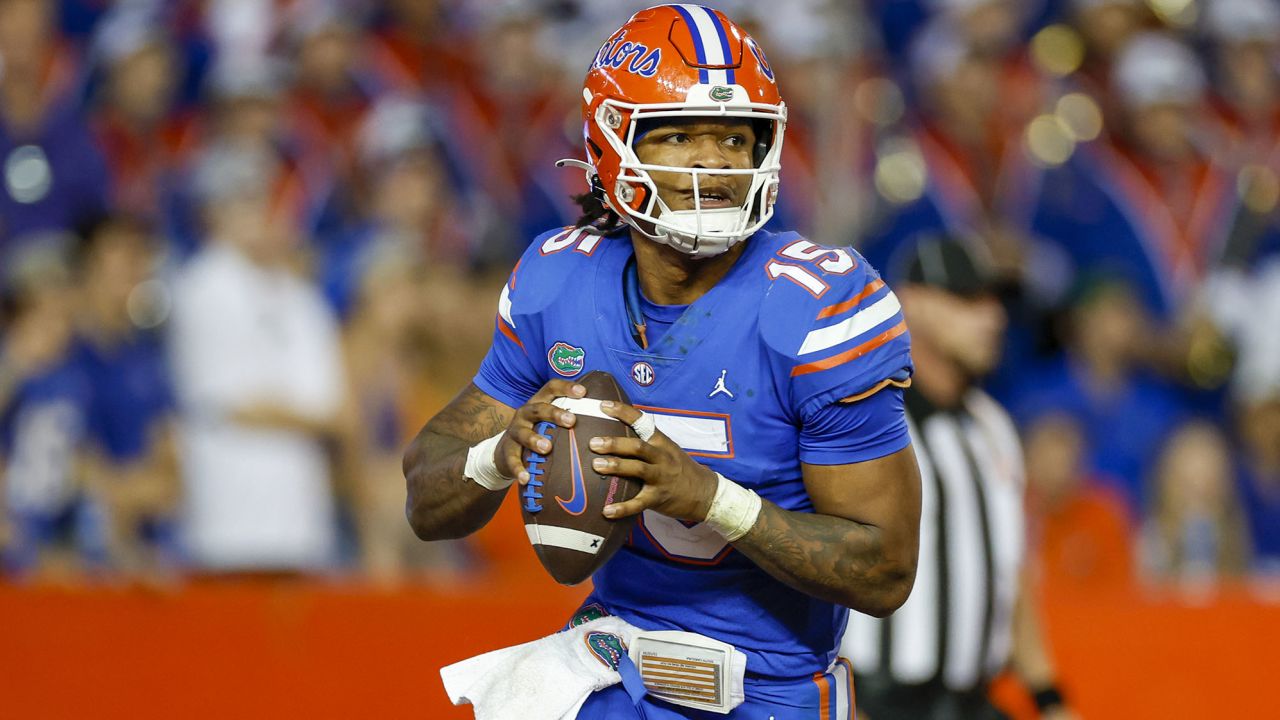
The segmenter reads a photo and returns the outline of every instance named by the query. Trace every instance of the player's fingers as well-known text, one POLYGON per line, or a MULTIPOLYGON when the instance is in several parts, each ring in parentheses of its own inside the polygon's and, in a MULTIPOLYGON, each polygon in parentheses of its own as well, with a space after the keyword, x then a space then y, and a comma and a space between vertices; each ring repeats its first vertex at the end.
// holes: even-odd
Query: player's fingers
POLYGON ((548 403, 558 397, 583 398, 586 394, 586 388, 581 384, 566 380, 550 380, 530 398, 530 403, 548 403))
POLYGON ((572 427, 576 422, 576 417, 570 412, 546 402, 530 402, 519 409, 516 416, 520 421, 534 427, 543 422, 548 422, 565 427, 572 427))
POLYGON ((656 495, 650 492, 645 488, 633 498, 624 502, 607 505, 603 509, 603 514, 607 517, 613 519, 627 517, 638 514, 650 507, 652 503, 656 501, 656 495))
POLYGON ((607 414, 631 426, 641 439, 651 443, 662 444, 669 442, 665 435, 658 431, 655 425, 654 416, 625 403, 609 401, 602 401, 601 408, 607 414))
POLYGON ((527 427, 513 427, 509 432, 509 437, 519 446, 521 451, 526 450, 545 455, 552 450, 552 441, 549 436, 551 428, 551 423, 543 422, 531 428, 527 427))
POLYGON ((601 408, 605 413, 629 425, 633 424, 641 417, 642 412, 630 404, 613 401, 601 401, 601 408))
POLYGON ((513 430, 508 430, 508 434, 500 443, 495 452, 495 461, 499 471, 504 477, 515 478, 519 484, 523 485, 527 483, 530 477, 524 465, 523 458, 526 451, 516 440, 511 437, 513 430))
POLYGON ((639 460, 625 458, 607 457, 597 457, 592 462, 592 467, 597 473, 637 478, 648 482, 653 476, 653 465, 639 460))
POLYGON ((589 442, 589 447, 598 454, 637 458, 650 463, 656 462, 659 458, 657 451, 651 444, 636 438, 619 437, 615 436, 609 437, 603 436, 601 437, 593 437, 589 442))

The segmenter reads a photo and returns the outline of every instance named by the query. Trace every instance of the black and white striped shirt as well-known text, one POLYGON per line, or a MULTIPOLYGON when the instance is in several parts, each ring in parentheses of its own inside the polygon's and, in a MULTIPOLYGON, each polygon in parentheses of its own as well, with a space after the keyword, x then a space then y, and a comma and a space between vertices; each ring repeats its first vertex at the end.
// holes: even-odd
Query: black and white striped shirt
POLYGON ((884 621, 852 611, 839 654, 850 659, 859 677, 884 672, 892 682, 905 685, 933 683, 961 693, 977 688, 1003 668, 1010 654, 1013 613, 1024 546, 1022 455, 1017 432, 1005 411, 984 392, 972 388, 957 407, 944 410, 933 405, 913 387, 906 394, 907 416, 922 476, 922 508, 918 573, 908 602, 884 621))

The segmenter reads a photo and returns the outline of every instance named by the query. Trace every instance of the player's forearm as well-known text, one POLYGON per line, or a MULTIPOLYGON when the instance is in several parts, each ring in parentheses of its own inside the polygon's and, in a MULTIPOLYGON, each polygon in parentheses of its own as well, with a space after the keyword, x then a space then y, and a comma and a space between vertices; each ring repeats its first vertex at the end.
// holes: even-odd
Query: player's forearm
POLYGON ((423 428, 404 454, 403 469, 407 485, 406 515, 411 526, 420 539, 429 540, 460 538, 478 530, 494 516, 507 490, 492 491, 463 476, 467 455, 470 447, 505 430, 513 412, 498 404, 473 385, 469 385, 423 428))
POLYGON ((880 528, 835 516, 787 511, 765 500, 755 526, 733 545, 772 576, 805 593, 878 617, 886 616, 898 608, 908 597, 915 575, 914 554, 891 546, 880 528))
POLYGON ((464 477, 463 473, 469 444, 465 441, 435 433, 427 429, 422 432, 410 447, 405 457, 404 468, 408 494, 406 513, 409 523, 418 537, 424 540, 438 540, 464 537, 483 527, 493 517, 506 494, 506 490, 492 491, 464 477))

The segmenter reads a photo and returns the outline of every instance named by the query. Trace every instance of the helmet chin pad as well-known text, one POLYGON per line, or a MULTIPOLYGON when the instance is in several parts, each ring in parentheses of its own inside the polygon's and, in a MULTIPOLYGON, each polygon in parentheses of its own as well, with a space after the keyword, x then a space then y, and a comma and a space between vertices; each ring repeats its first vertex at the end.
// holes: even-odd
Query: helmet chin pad
POLYGON ((686 210, 674 211, 663 208, 658 217, 661 224, 655 227, 651 238, 695 258, 712 257, 723 253, 744 238, 739 231, 745 226, 742 207, 708 210, 686 210))

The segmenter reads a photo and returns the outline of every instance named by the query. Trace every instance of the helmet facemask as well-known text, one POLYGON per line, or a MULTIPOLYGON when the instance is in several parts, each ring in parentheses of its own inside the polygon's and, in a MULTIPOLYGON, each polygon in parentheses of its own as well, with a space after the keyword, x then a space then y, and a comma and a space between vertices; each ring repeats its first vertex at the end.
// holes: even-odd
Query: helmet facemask
POLYGON ((771 218, 779 182, 780 160, 786 112, 784 105, 742 102, 731 105, 713 102, 705 104, 684 103, 634 104, 606 98, 599 104, 592 119, 621 162, 615 187, 605 189, 609 206, 630 225, 649 238, 697 258, 719 255, 760 229, 771 218), (713 120, 728 118, 744 118, 757 128, 757 148, 753 150, 753 167, 740 169, 711 169, 648 164, 641 162, 634 150, 638 125, 645 121, 671 118, 713 120), (702 209, 701 188, 708 178, 751 175, 749 188, 736 207, 702 209), (661 198, 651 172, 690 174, 695 207, 687 210, 672 210, 661 198))

